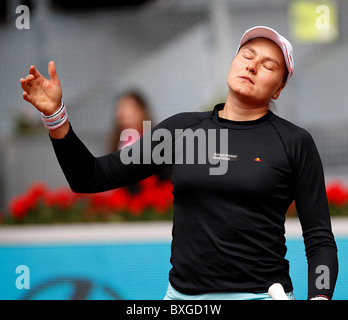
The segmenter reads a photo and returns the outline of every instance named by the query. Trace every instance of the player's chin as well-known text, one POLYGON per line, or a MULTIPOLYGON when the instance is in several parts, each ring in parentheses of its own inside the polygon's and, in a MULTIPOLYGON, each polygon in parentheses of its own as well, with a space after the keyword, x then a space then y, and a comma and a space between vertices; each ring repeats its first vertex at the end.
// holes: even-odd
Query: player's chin
POLYGON ((241 97, 243 97, 243 99, 247 99, 254 100, 254 99, 257 95, 255 89, 251 84, 243 83, 237 83, 230 87, 230 89, 233 93, 235 95, 241 97))

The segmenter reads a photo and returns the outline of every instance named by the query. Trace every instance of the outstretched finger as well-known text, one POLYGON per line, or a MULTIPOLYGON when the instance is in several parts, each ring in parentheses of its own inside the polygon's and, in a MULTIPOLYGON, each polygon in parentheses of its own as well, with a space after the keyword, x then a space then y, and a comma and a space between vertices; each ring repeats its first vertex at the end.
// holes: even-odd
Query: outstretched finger
POLYGON ((22 86, 26 84, 26 80, 24 78, 20 78, 20 82, 22 87, 24 87, 22 86))
POLYGON ((30 74, 30 76, 29 74, 26 78, 26 83, 28 86, 32 86, 33 84, 33 82, 35 78, 34 76, 30 74))
POLYGON ((30 89, 31 86, 29 85, 26 79, 22 78, 21 77, 20 81, 22 89, 29 93, 30 89))
POLYGON ((27 92, 23 92, 23 99, 29 102, 30 104, 31 102, 30 97, 28 93, 27 92))
POLYGON ((50 79, 53 83, 58 84, 59 84, 59 80, 57 74, 54 61, 50 61, 48 65, 48 71, 50 79))
POLYGON ((35 79, 41 76, 42 76, 38 70, 36 69, 34 65, 32 65, 29 69, 29 74, 33 75, 35 79))

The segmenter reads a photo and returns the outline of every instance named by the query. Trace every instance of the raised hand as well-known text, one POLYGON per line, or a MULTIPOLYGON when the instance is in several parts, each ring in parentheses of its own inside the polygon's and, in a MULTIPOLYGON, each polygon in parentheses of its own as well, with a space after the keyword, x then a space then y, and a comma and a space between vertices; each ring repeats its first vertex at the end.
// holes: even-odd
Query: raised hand
POLYGON ((20 82, 22 87, 24 91, 23 94, 23 99, 29 102, 35 106, 39 111, 46 115, 50 115, 56 112, 61 106, 62 92, 61 86, 57 75, 55 65, 52 60, 48 65, 48 71, 50 80, 44 78, 34 66, 31 66, 29 70, 29 75, 25 79, 21 77, 20 82))

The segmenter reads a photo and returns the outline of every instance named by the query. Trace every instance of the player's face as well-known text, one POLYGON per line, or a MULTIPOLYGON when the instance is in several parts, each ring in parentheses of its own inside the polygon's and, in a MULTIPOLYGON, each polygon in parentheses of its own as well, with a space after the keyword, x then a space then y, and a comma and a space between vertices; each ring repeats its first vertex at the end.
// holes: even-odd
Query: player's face
POLYGON ((251 105, 268 105, 271 99, 277 99, 284 86, 283 78, 286 72, 286 68, 284 58, 281 49, 273 41, 263 38, 256 38, 244 44, 232 62, 231 67, 228 73, 227 82, 231 93, 239 99, 251 105))

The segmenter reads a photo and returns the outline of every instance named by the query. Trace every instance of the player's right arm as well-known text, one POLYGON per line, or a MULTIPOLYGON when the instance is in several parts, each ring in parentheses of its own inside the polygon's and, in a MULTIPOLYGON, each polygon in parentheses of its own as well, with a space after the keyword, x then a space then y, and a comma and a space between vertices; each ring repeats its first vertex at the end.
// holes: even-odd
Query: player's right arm
MULTIPOLYGON (((62 97, 62 89, 56 71, 55 65, 53 61, 51 61, 48 66, 49 79, 44 78, 34 66, 29 67, 29 75, 25 78, 21 78, 20 81, 23 91, 23 99, 31 103, 41 112, 45 115, 48 116, 52 115, 60 109, 62 97)), ((65 137, 69 130, 69 123, 67 122, 59 128, 50 131, 51 138, 60 139, 65 137)))
MULTIPOLYGON (((63 125, 56 129, 50 129, 51 140, 59 163, 72 190, 79 193, 93 193, 105 191, 121 187, 137 182, 150 176, 159 171, 164 166, 153 163, 149 164, 135 163, 124 164, 122 160, 120 151, 100 157, 94 157, 74 132, 67 120, 63 125)), ((21 85, 24 91, 23 98, 32 104, 47 117, 54 115, 61 110, 62 91, 53 60, 48 65, 49 80, 43 77, 34 66, 30 67, 28 77, 20 79, 21 85)), ((142 137, 129 148, 142 152, 142 137)))

